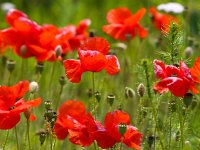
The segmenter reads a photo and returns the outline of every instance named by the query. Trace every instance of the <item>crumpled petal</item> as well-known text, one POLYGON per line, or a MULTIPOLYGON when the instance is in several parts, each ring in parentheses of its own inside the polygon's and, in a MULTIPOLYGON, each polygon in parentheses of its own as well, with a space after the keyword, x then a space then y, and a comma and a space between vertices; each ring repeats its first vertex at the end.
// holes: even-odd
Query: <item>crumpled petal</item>
POLYGON ((120 70, 120 65, 116 56, 112 55, 106 55, 106 58, 107 62, 105 68, 105 69, 110 75, 114 75, 118 73, 120 70))
POLYGON ((67 59, 69 60, 64 60, 63 62, 65 69, 66 75, 70 82, 76 83, 80 82, 83 71, 81 67, 81 65, 80 60, 67 59))

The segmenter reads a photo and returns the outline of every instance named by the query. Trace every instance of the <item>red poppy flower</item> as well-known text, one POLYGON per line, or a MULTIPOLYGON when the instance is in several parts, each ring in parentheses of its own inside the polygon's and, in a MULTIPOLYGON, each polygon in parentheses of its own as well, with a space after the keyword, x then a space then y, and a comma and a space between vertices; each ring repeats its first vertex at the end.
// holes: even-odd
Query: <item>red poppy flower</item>
POLYGON ((99 125, 97 130, 95 134, 96 137, 95 138, 97 142, 98 145, 102 148, 109 148, 113 147, 114 144, 121 141, 129 147, 131 148, 140 149, 141 140, 142 134, 137 131, 137 128, 134 127, 130 125, 130 118, 128 114, 122 111, 118 110, 116 111, 107 113, 105 118, 104 123, 105 127, 99 125), (127 129, 123 136, 119 132, 119 127, 122 123, 126 125, 127 129))
POLYGON ((175 66, 171 65, 165 65, 162 61, 158 60, 154 60, 153 65, 154 63, 154 70, 156 77, 162 79, 155 85, 154 86, 154 90, 159 92, 161 94, 165 92, 169 91, 176 96, 177 96, 181 97, 185 95, 185 93, 189 91, 190 89, 194 94, 198 93, 198 91, 195 86, 196 83, 194 79, 191 75, 189 68, 188 68, 182 60, 180 63, 180 64, 179 68, 175 66))
POLYGON ((63 62, 65 67, 66 75, 70 81, 75 83, 80 82, 82 73, 88 71, 94 72, 98 72, 104 69, 111 75, 113 75, 117 74, 120 70, 119 63, 117 57, 113 55, 107 55, 109 51, 110 47, 109 43, 104 39, 99 37, 94 37, 96 38, 88 38, 81 46, 78 51, 79 56, 80 60, 74 60, 72 59, 66 60, 63 62))
POLYGON ((178 22, 177 18, 174 17, 170 15, 166 14, 159 13, 156 9, 157 8, 151 7, 149 13, 150 11, 150 15, 152 15, 152 22, 153 22, 155 27, 159 30, 161 30, 167 32, 169 31, 169 27, 171 22, 175 22, 178 23, 178 22))
POLYGON ((88 146, 94 141, 94 137, 92 133, 96 130, 96 125, 94 120, 90 113, 87 113, 85 107, 81 102, 73 100, 68 100, 62 104, 58 111, 58 117, 55 123, 54 127, 55 133, 58 139, 62 140, 66 138, 69 133, 69 139, 72 143, 83 146, 83 147, 88 146))
POLYGON ((141 8, 136 14, 132 14, 130 10, 127 8, 117 8, 109 11, 107 15, 107 20, 109 24, 110 25, 104 25, 103 27, 103 31, 105 32, 115 39, 125 41, 127 40, 127 36, 129 35, 132 37, 130 37, 131 39, 135 37, 138 34, 140 38, 144 38, 147 36, 147 32, 139 23, 139 22, 145 14, 146 10, 145 8, 141 8))
POLYGON ((21 98, 29 89, 29 82, 27 81, 22 81, 17 84, 11 87, 5 86, 0 86, 0 129, 6 130, 4 129, 10 129, 14 127, 20 120, 20 113, 23 112, 24 112, 32 107, 36 107, 41 103, 41 99, 39 98, 26 102, 23 98, 21 98))

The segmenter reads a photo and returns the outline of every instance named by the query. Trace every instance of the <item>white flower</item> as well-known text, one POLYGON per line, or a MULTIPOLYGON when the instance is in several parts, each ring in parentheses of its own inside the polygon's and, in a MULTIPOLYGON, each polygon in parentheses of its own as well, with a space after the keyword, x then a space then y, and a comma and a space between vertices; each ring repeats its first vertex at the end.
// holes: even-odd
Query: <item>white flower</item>
POLYGON ((6 3, 2 3, 0 6, 0 9, 7 13, 10 9, 14 9, 15 7, 15 5, 14 4, 9 2, 4 2, 6 3))
POLYGON ((171 2, 169 3, 161 4, 157 6, 157 9, 160 10, 167 12, 167 13, 172 12, 178 14, 183 12, 184 10, 184 6, 179 3, 171 2))

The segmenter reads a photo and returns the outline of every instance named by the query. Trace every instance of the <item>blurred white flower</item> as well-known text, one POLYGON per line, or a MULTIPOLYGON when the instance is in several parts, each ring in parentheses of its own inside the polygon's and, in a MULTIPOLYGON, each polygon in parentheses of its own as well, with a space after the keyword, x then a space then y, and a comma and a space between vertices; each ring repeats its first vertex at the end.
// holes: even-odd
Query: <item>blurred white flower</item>
POLYGON ((5 12, 7 13, 10 9, 14 9, 15 7, 15 5, 14 4, 9 2, 5 2, 5 3, 0 4, 0 9, 5 12))
POLYGON ((32 81, 29 86, 29 92, 34 93, 38 92, 39 88, 39 86, 37 82, 33 81, 32 81))
POLYGON ((183 12, 184 10, 184 6, 179 3, 171 2, 169 3, 161 4, 157 6, 157 9, 160 10, 167 12, 167 13, 172 12, 178 14, 183 12))

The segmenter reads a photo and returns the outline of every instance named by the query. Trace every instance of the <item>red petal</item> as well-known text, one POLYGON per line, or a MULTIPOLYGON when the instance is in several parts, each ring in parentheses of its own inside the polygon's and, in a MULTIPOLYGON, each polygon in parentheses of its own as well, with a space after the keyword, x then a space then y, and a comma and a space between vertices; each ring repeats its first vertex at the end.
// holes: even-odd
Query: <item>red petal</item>
POLYGON ((108 53, 110 49, 110 45, 107 40, 104 39, 100 37, 94 37, 92 38, 87 38, 85 42, 81 45, 80 49, 83 50, 99 51, 100 52, 104 54, 104 55, 108 54, 108 53))
POLYGON ((197 78, 199 78, 200 76, 200 57, 196 57, 198 58, 196 59, 193 66, 192 67, 191 69, 190 67, 190 71, 192 75, 193 76, 197 78))
POLYGON ((131 15, 131 13, 129 9, 127 8, 116 8, 118 9, 113 9, 109 11, 107 15, 107 19, 108 23, 116 23, 123 24, 125 19, 129 18, 131 15))
POLYGON ((154 72, 157 78, 162 78, 166 77, 165 69, 165 65, 162 61, 158 60, 154 60, 153 62, 154 66, 154 72))
POLYGON ((15 97, 15 95, 10 87, 4 86, 0 86, 0 110, 9 110, 9 108, 13 106, 16 100, 15 97))
POLYGON ((139 22, 142 18, 144 15, 146 11, 146 9, 144 8, 142 8, 136 12, 137 13, 133 15, 125 20, 125 24, 129 26, 133 26, 137 24, 135 23, 139 23, 139 22))
POLYGON ((20 116, 19 112, 15 112, 5 111, 0 110, 0 129, 5 130, 13 128, 20 120, 20 116))
POLYGON ((105 67, 106 63, 106 59, 105 55, 98 51, 86 50, 88 51, 80 50, 78 52, 80 58, 81 66, 85 71, 98 72, 100 71, 105 67))
POLYGON ((142 134, 138 132, 135 128, 136 127, 130 126, 128 126, 127 129, 126 133, 124 135, 123 143, 125 143, 128 147, 138 150, 142 149, 141 148, 141 145, 140 147, 142 139, 140 138, 142 138, 142 134))
POLYGON ((77 120, 83 119, 82 117, 86 115, 86 110, 84 104, 82 102, 73 100, 69 100, 65 102, 60 106, 60 108, 58 110, 58 114, 61 115, 68 115, 77 120))
POLYGON ((167 91, 168 90, 170 90, 172 94, 174 94, 176 96, 180 97, 184 96, 187 91, 188 93, 189 87, 190 86, 188 81, 183 80, 182 78, 174 77, 168 77, 166 78, 165 78, 158 83, 154 86, 154 90, 158 91, 161 94, 167 91))
POLYGON ((90 19, 86 19, 81 21, 80 22, 76 30, 77 34, 84 34, 86 31, 89 25, 91 24, 91 20, 90 19))
POLYGON ((82 71, 80 60, 77 60, 70 59, 63 61, 63 62, 65 69, 66 75, 70 82, 76 83, 80 82, 82 73, 83 73, 83 69, 82 71))
POLYGON ((6 14, 6 19, 7 23, 8 23, 12 26, 13 26, 13 22, 20 17, 27 18, 28 18, 26 14, 21 11, 15 9, 11 9, 11 11, 10 9, 7 15, 6 14))
POLYGON ((16 99, 19 99, 20 98, 29 91, 29 82, 25 80, 23 81, 21 81, 17 84, 11 87, 15 95, 16 99))
POLYGON ((145 38, 148 34, 147 30, 142 27, 142 26, 138 24, 137 27, 139 33, 138 33, 141 38, 145 38))
POLYGON ((120 70, 120 65, 116 56, 112 55, 106 55, 107 62, 106 65, 105 69, 110 75, 114 75, 118 73, 120 70))

